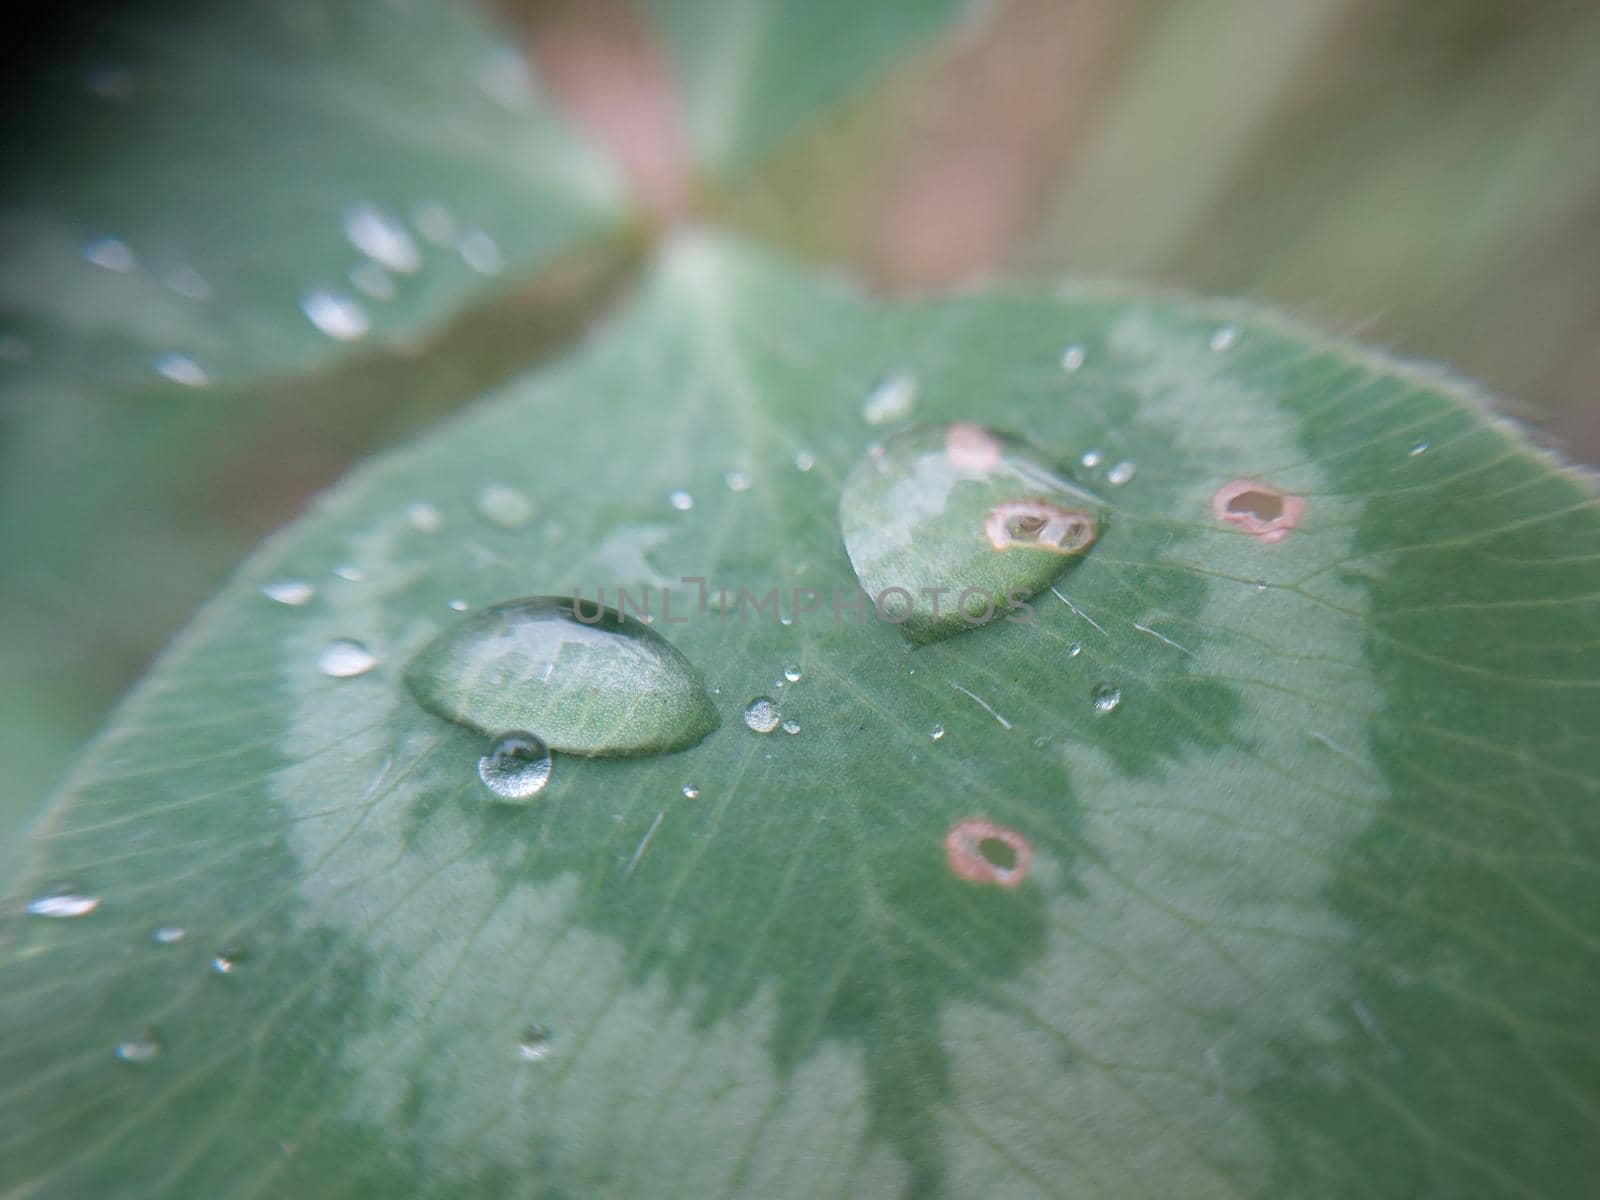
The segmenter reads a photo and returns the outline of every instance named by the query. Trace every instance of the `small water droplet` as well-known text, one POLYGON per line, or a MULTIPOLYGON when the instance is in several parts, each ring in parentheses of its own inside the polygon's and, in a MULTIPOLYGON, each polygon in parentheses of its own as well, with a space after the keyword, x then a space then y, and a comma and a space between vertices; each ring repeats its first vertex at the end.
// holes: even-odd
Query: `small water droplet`
POLYGON ((436 507, 421 501, 408 504, 404 511, 405 519, 410 526, 420 532, 436 532, 443 527, 443 516, 436 507))
POLYGON ((532 1062, 542 1060, 548 1057, 552 1050, 552 1039, 548 1030, 539 1025, 529 1025, 521 1034, 518 1044, 518 1056, 524 1061, 532 1062))
POLYGON ((425 240, 439 247, 449 247, 456 241, 457 229, 455 218, 448 208, 438 202, 422 202, 411 211, 411 224, 425 240))
POLYGON ((32 356, 31 348, 25 340, 14 334, 0 336, 0 361, 15 363, 24 363, 30 360, 32 356))
POLYGON ((1429 443, 1424 440, 1413 445, 1408 452, 1408 457, 1416 457, 1426 452, 1429 448, 1429 443))
POLYGON ((802 677, 802 673, 801 669, 798 665, 790 664, 783 667, 783 673, 785 680, 791 683, 800 681, 802 677))
POLYGON ((100 904, 100 898, 70 886, 60 886, 29 901, 25 910, 31 915, 55 919, 68 919, 86 915, 94 911, 100 904))
POLYGON ((510 111, 517 112, 530 107, 534 97, 533 83, 523 54, 514 45, 498 44, 487 48, 479 54, 472 68, 473 80, 487 98, 510 111))
POLYGON ((499 274, 504 269, 504 258, 498 245, 491 235, 482 230, 472 230, 463 234, 457 244, 457 251, 464 263, 475 272, 490 276, 499 274))
POLYGON ((541 791, 548 783, 552 770, 552 759, 549 749, 541 739, 531 733, 511 732, 500 735, 493 740, 478 761, 477 769, 480 779, 499 798, 514 801, 526 801, 541 791))
POLYGON ((861 587, 874 601, 883 620, 895 623, 912 643, 933 641, 1014 613, 1023 600, 1045 589, 1073 562, 1085 555, 1097 537, 1100 501, 1054 470, 1042 453, 1018 439, 965 422, 905 429, 886 439, 878 456, 869 454, 852 468, 841 494, 839 512, 844 544, 861 587))
POLYGON ((486 519, 505 528, 516 528, 526 524, 534 514, 534 505, 527 495, 516 488, 500 484, 492 484, 481 488, 476 501, 478 512, 486 519))
POLYGON ((1100 683, 1093 689, 1092 696, 1094 710, 1100 714, 1106 714, 1115 710, 1120 704, 1122 697, 1120 689, 1106 683, 1100 683))
POLYGON ((1069 658, 1074 658, 1080 655, 1082 651, 1081 644, 1074 642, 1068 646, 1066 653, 1069 658))
POLYGON ((753 731, 764 734, 770 733, 779 726, 781 718, 780 712, 776 704, 771 698, 763 696, 753 699, 747 706, 743 715, 744 724, 753 731))
POLYGON ((296 607, 304 605, 314 598, 317 589, 311 583, 301 580, 284 579, 268 582, 262 586, 261 591, 267 598, 283 605, 296 607))
POLYGON ((548 746, 559 752, 602 756, 648 754, 688 748, 718 726, 718 716, 694 669, 669 642, 637 619, 585 599, 577 604, 572 597, 533 597, 489 606, 461 618, 425 646, 406 668, 404 679, 418 703, 437 715, 493 735, 504 730, 535 730, 548 746))
POLYGON ((796 721, 791 719, 782 721, 782 728, 785 733, 792 735, 798 734, 801 730, 800 724, 796 721))
POLYGON ((1239 336, 1239 330, 1233 326, 1223 326, 1213 332, 1209 340, 1209 346, 1211 350, 1219 353, 1227 350, 1235 344, 1239 336))
POLYGON ((692 495, 686 491, 680 490, 670 493, 669 500, 672 507, 680 511, 687 511, 693 508, 694 502, 692 495))
POLYGON ((193 359, 184 355, 173 353, 159 358, 155 363, 155 369, 160 375, 173 382, 191 388, 202 388, 208 386, 211 381, 209 374, 193 359))
POLYGON ((809 472, 815 465, 816 460, 814 455, 807 451, 800 451, 795 455, 794 464, 797 469, 802 472, 809 472))
POLYGON ((695 799, 700 795, 700 791, 697 786, 685 784, 681 790, 681 794, 688 799, 695 799))
POLYGON ((1267 590, 1269 585, 1266 579, 1259 579, 1255 581, 1255 590, 1258 592, 1263 592, 1267 590))
POLYGON ((345 564, 335 568, 333 574, 338 578, 346 582, 357 583, 362 582, 365 578, 364 571, 359 567, 352 564, 345 564))
POLYGON ((343 294, 321 289, 314 289, 304 294, 300 300, 301 311, 313 326, 327 336, 340 341, 353 341, 362 338, 370 329, 370 319, 360 305, 353 299, 343 294))
POLYGON ((352 286, 367 296, 379 300, 390 300, 396 295, 397 287, 394 278, 377 263, 366 261, 354 267, 346 274, 352 286))
POLYGON ((241 967, 248 959, 248 953, 245 949, 235 946, 230 946, 218 951, 213 957, 210 964, 213 972, 220 975, 231 975, 241 967))
POLYGON ((371 204, 358 204, 347 209, 343 216, 343 229, 350 243, 370 260, 393 272, 407 274, 417 271, 421 265, 421 252, 409 233, 397 220, 371 204))
POLYGON ((205 301, 211 297, 211 289, 207 280, 193 266, 180 266, 169 272, 162 280, 164 286, 176 294, 195 301, 205 301))
POLYGON ((453 611, 458 612, 466 612, 470 606, 466 600, 457 598, 459 599, 453 599, 448 602, 448 607, 453 611))
POLYGON ((1106 476, 1107 482, 1116 486, 1124 485, 1132 479, 1136 472, 1136 464, 1129 460, 1122 460, 1108 470, 1106 476))
POLYGON ((1062 369, 1070 373, 1078 371, 1083 365, 1086 359, 1086 350, 1080 345, 1073 345, 1066 348, 1062 353, 1060 363, 1062 369))
POLYGON ((930 731, 930 736, 933 741, 941 740, 945 735, 945 727, 941 724, 935 724, 930 731))
POLYGON ((167 925, 156 928, 152 933, 152 939, 155 944, 164 946, 176 944, 186 936, 186 931, 183 927, 167 925))
POLYGON ((1096 449, 1091 449, 1082 455, 1080 461, 1082 466, 1087 469, 1092 469, 1098 466, 1102 462, 1103 458, 1102 452, 1096 449))
POLYGON ((898 372, 882 378, 871 390, 862 405, 862 417, 869 425, 878 426, 902 419, 909 415, 914 408, 918 390, 917 382, 909 373, 898 372))
POLYGON ((93 265, 118 273, 132 273, 138 269, 139 263, 134 251, 125 242, 113 237, 102 237, 89 242, 81 249, 82 256, 93 265))
POLYGON ((362 675, 377 665, 378 659, 361 643, 352 639, 339 638, 330 642, 317 654, 316 667, 323 675, 335 678, 347 678, 362 675))
POLYGON ((147 1063, 160 1056, 161 1046, 159 1037, 153 1028, 147 1028, 139 1034, 118 1042, 114 1051, 116 1058, 124 1062, 137 1065, 147 1063))
POLYGON ((750 487, 752 482, 751 476, 742 470, 734 469, 726 472, 724 476, 725 483, 729 490, 736 493, 747 491, 750 487))

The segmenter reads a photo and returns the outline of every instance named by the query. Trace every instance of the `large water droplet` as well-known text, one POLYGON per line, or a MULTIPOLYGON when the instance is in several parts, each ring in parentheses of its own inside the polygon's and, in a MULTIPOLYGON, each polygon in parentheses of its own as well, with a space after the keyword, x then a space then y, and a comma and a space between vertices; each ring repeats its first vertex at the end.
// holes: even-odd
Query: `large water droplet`
POLYGON ((301 310, 312 325, 324 334, 336 340, 345 341, 358 340, 370 330, 370 320, 365 311, 353 298, 337 293, 320 289, 315 289, 304 294, 300 300, 301 310))
POLYGON ((406 668, 405 681, 420 705, 437 715, 492 734, 506 730, 531 729, 556 751, 594 756, 635 755, 682 749, 695 744, 719 725, 718 717, 692 665, 667 641, 635 618, 586 601, 580 609, 566 597, 533 597, 494 605, 466 616, 426 645, 406 668))
POLYGON ((143 1064, 152 1061, 160 1054, 161 1046, 159 1037, 153 1028, 148 1028, 140 1033, 117 1043, 114 1053, 119 1060, 132 1064, 143 1064))
POLYGON ((327 644, 319 653, 316 660, 316 667, 322 674, 335 678, 346 678, 362 675, 376 666, 378 659, 365 645, 352 639, 335 639, 327 644))
POLYGON ((743 713, 743 719, 746 726, 755 732, 765 734, 772 732, 780 724, 781 714, 776 703, 769 697, 761 696, 750 701, 743 713))
POLYGON ((357 250, 389 270, 403 274, 415 272, 421 266, 421 253, 408 231, 396 220, 369 203, 348 208, 343 217, 343 228, 348 239, 357 250))
POLYGON ((548 782, 552 771, 552 760, 548 748, 542 740, 533 734, 522 732, 508 732, 495 738, 478 761, 478 774, 483 783, 499 798, 510 801, 525 801, 542 791, 548 782))
POLYGON ((1099 500, 1058 473, 1041 453, 1020 440, 961 421, 950 425, 916 427, 893 435, 851 469, 841 494, 840 519, 845 545, 859 581, 886 620, 894 621, 913 642, 932 641, 1023 609, 1022 602, 1049 586, 1065 567, 1086 552, 1097 537, 1099 500))
POLYGON ((75 887, 60 886, 29 901, 25 909, 31 915, 56 919, 74 918, 93 912, 100 904, 100 897, 88 894, 75 887))

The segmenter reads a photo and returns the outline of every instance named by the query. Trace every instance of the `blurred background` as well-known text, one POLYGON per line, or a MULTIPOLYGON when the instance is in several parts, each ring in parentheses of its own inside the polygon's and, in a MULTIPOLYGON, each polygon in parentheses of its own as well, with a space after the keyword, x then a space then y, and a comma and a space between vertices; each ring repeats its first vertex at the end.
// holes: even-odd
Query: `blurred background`
MULTIPOLYGON (((925 294, 1004 280, 1048 284, 1070 274, 1125 278, 1269 302, 1408 356, 1436 360, 1485 385, 1548 441, 1587 463, 1600 458, 1600 6, 1589 0, 990 0, 728 187, 694 179, 675 149, 674 87, 646 16, 621 0, 551 3, 498 0, 481 8, 578 125, 621 156, 644 213, 625 236, 590 239, 529 285, 512 278, 405 349, 367 350, 335 365, 203 396, 135 389, 6 392, 0 411, 0 749, 8 769, 0 804, 0 838, 31 813, 116 698, 255 544, 349 466, 555 352, 622 295, 646 248, 641 229, 694 212, 856 276, 886 295, 925 294)), ((3 20, 17 66, 5 80, 8 174, 41 135, 37 97, 52 88, 115 94, 147 84, 81 52, 88 9, 22 5, 3 20)), ((0 294, 0 371, 27 372, 30 347, 6 328, 23 271, 0 294)), ((16 265, 32 251, 26 235, 10 229, 0 249, 16 265)))

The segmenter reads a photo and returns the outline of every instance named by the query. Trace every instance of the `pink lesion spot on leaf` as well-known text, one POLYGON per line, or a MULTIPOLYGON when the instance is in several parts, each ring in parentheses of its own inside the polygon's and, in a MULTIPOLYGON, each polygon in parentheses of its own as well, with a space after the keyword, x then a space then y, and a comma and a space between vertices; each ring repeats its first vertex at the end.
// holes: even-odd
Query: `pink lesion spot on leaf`
POLYGON ((1305 510, 1304 498, 1286 493, 1269 485, 1249 480, 1236 480, 1223 485, 1212 498, 1213 513, 1220 519, 1236 524, 1265 544, 1280 542, 1297 526, 1305 510))
POLYGON ((1026 876, 1032 857, 1032 847, 1020 833, 981 818, 968 818, 959 822, 949 830, 944 839, 944 848, 948 866, 957 877, 971 882, 991 884, 1010 889, 1018 886, 1026 876))
POLYGON ((1041 500, 1016 500, 999 503, 988 510, 984 524, 984 533, 993 549, 1004 552, 1014 546, 1028 546, 1063 554, 1078 554, 1088 549, 1096 539, 1096 525, 1092 516, 1083 512, 1065 510, 1041 500))

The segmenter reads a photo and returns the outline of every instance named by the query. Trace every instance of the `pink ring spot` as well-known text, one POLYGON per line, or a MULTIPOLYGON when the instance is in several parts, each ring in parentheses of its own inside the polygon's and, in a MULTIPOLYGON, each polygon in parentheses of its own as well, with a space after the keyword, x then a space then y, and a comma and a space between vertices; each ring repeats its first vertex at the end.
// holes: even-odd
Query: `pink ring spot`
POLYGON ((1305 510, 1305 502, 1302 497, 1291 495, 1265 484, 1246 480, 1236 480, 1226 484, 1215 493, 1212 502, 1213 513, 1220 519, 1237 524, 1266 545, 1282 541, 1297 525, 1305 510))
POLYGON ((954 825, 944 837, 945 858, 952 872, 961 879, 1012 889, 1025 879, 1033 851, 1027 840, 1017 832, 980 818, 967 818, 954 825))

